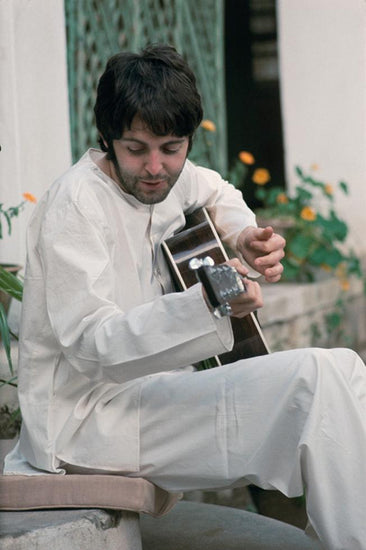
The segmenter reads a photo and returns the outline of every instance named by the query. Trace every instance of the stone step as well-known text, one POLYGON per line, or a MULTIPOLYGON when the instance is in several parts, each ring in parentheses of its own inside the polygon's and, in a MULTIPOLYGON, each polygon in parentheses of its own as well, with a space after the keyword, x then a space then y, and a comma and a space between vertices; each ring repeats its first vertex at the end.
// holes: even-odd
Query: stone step
POLYGON ((141 550, 141 539, 138 514, 130 512, 113 512, 93 509, 75 510, 26 511, 18 512, 0 512, 0 550, 99 550, 103 549, 114 550, 141 550))
POLYGON ((66 510, 11 512, 0 512, 0 549, 5 550, 100 550, 104 548, 110 550, 240 550, 303 550, 320 550, 318 543, 310 539, 298 528, 254 513, 223 506, 183 501, 175 506, 166 516, 159 518, 143 515, 139 518, 138 514, 127 512, 115 512, 100 510, 66 510))

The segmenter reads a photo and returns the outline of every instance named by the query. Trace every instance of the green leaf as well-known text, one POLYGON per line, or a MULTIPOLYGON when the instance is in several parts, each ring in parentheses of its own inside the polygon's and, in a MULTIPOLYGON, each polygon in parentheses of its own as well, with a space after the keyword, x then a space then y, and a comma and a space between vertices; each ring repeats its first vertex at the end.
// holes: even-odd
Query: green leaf
POLYGON ((7 211, 4 211, 3 213, 6 219, 8 227, 8 235, 11 235, 11 215, 9 215, 7 211))
POLYGON ((309 203, 313 196, 312 193, 302 187, 298 186, 296 187, 297 199, 300 202, 302 207, 309 203))
POLYGON ((331 244, 335 241, 343 242, 347 236, 348 232, 348 226, 344 221, 339 219, 333 210, 332 210, 328 219, 319 214, 316 221, 317 225, 321 227, 322 233, 324 240, 331 244))
POLYGON ((9 367, 10 371, 13 376, 14 373, 13 366, 11 356, 11 351, 10 332, 4 307, 0 302, 0 332, 1 336, 9 367))
POLYGON ((299 264, 292 263, 291 261, 286 258, 285 257, 282 261, 282 262, 284 269, 282 279, 285 281, 291 281, 296 280, 300 272, 301 265, 299 264))
POLYGON ((298 176, 302 178, 303 176, 303 172, 301 168, 299 167, 301 166, 296 165, 295 168, 295 172, 296 172, 298 176))
POLYGON ((314 240, 309 236, 305 235, 301 233, 297 233, 294 237, 290 243, 288 243, 287 250, 291 252, 295 256, 300 259, 305 259, 308 254, 311 246, 314 240))
POLYGON ((229 171, 227 175, 227 180, 237 188, 241 188, 247 175, 248 171, 248 169, 246 165, 238 160, 229 171))
POLYGON ((352 251, 346 259, 347 265, 347 270, 349 274, 353 274, 361 278, 363 274, 362 271, 361 263, 358 257, 357 257, 352 251))
POLYGON ((342 322, 342 317, 339 312, 334 311, 329 314, 325 315, 326 324, 329 331, 333 331, 334 330, 340 326, 342 322))
POLYGON ((347 195, 349 194, 349 188, 346 182, 342 181, 340 181, 339 184, 340 189, 347 195))
POLYGON ((317 247, 311 254, 308 259, 315 265, 319 266, 324 264, 334 269, 342 262, 344 258, 342 254, 336 249, 327 249, 323 247, 317 247))
POLYGON ((266 190, 262 188, 258 188, 256 191, 255 195, 257 199, 261 201, 265 201, 265 200, 267 196, 266 190))
POLYGON ((20 301, 22 300, 23 290, 23 283, 12 273, 6 270, 0 265, 0 290, 2 290, 14 298, 20 301))
POLYGON ((17 382, 16 384, 17 378, 17 376, 13 376, 13 377, 7 380, 3 379, 0 379, 0 387, 4 386, 5 385, 9 385, 13 387, 17 387, 17 382))

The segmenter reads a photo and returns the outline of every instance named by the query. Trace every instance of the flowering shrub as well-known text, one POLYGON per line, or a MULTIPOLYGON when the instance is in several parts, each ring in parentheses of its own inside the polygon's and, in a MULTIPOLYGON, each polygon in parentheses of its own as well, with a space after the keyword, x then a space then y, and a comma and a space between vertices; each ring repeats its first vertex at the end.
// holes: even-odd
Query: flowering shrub
POLYGON ((281 186, 267 187, 271 179, 268 169, 255 167, 255 159, 249 151, 241 151, 236 161, 230 170, 227 179, 240 189, 249 178, 257 186, 255 197, 264 205, 255 211, 260 225, 271 225, 285 236, 287 243, 285 257, 282 261, 284 268, 283 281, 313 281, 320 270, 334 274, 339 280, 343 290, 349 289, 349 275, 353 274, 361 277, 362 273, 359 259, 352 250, 346 249, 345 243, 348 233, 348 226, 337 214, 334 207, 336 189, 347 195, 349 191, 347 184, 341 180, 336 187, 328 183, 323 182, 306 173, 297 165, 295 169, 299 182, 292 195, 285 192, 281 186))
MULTIPOLYGON (((246 187, 249 178, 257 186, 255 197, 264 206, 256 211, 259 225, 273 225, 275 230, 285 236, 287 243, 285 257, 282 261, 284 268, 283 281, 313 281, 320 270, 334 274, 338 277, 343 291, 349 288, 349 275, 353 274, 362 277, 360 261, 353 251, 346 249, 345 243, 348 233, 348 226, 337 214, 334 208, 336 187, 318 180, 311 175, 305 173, 298 165, 295 169, 299 182, 292 196, 277 186, 267 186, 271 179, 269 171, 265 168, 255 166, 255 157, 248 151, 240 151, 236 160, 225 178, 239 189, 246 187)), ((209 133, 217 131, 215 124, 209 120, 203 120, 200 126, 209 133)), ((348 185, 341 180, 337 186, 340 192, 348 195, 348 185)), ((314 164, 313 171, 318 168, 314 164)))
POLYGON ((10 207, 4 210, 3 203, 0 203, 0 239, 3 238, 3 223, 5 219, 7 225, 8 235, 12 234, 11 233, 12 227, 12 218, 17 217, 24 208, 27 202, 36 203, 36 198, 30 193, 27 192, 22 195, 24 200, 16 206, 10 207))
POLYGON ((253 181, 259 186, 255 194, 256 198, 262 201, 263 207, 256 212, 258 219, 264 222, 269 219, 274 226, 283 227, 283 232, 287 242, 286 255, 283 261, 284 269, 283 280, 312 281, 316 272, 320 269, 325 271, 334 273, 338 278, 344 291, 349 287, 349 275, 354 274, 361 277, 362 273, 359 260, 353 251, 346 248, 345 242, 348 234, 348 226, 337 214, 334 208, 335 194, 336 189, 343 193, 348 195, 348 186, 344 181, 340 181, 336 187, 318 180, 306 173, 297 165, 295 169, 299 182, 292 195, 286 193, 282 188, 276 187, 266 188, 264 182, 252 177, 253 181))

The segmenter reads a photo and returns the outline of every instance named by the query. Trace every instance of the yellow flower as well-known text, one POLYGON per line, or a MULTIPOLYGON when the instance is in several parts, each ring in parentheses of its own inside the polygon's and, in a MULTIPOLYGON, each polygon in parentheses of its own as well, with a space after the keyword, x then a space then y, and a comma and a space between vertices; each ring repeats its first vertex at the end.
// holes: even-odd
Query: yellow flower
POLYGON ((324 190, 327 195, 333 195, 334 191, 334 189, 332 185, 330 184, 326 184, 324 190))
POLYGON ((280 193, 277 197, 277 203, 282 204, 286 204, 290 201, 285 193, 280 193))
POLYGON ((38 202, 37 201, 36 197, 32 194, 28 192, 26 192, 22 194, 23 198, 27 201, 34 203, 38 202))
POLYGON ((216 126, 214 122, 208 119, 206 119, 201 122, 201 127, 210 132, 215 132, 216 130, 216 126))
POLYGON ((350 288, 350 282, 346 279, 344 279, 340 281, 340 284, 343 291, 348 291, 350 288))
POLYGON ((308 221, 314 221, 316 218, 316 213, 313 208, 309 207, 310 206, 305 206, 301 211, 300 216, 303 220, 308 221))
POLYGON ((251 165, 255 163, 255 161, 254 157, 250 152, 246 151, 241 151, 238 156, 241 162, 248 165, 251 165))
POLYGON ((264 185, 270 181, 270 174, 268 170, 263 168, 259 168, 254 171, 252 178, 253 182, 257 184, 258 185, 264 185))
POLYGON ((321 266, 321 270, 322 269, 327 272, 331 272, 332 270, 332 268, 327 264, 321 264, 320 268, 321 266))

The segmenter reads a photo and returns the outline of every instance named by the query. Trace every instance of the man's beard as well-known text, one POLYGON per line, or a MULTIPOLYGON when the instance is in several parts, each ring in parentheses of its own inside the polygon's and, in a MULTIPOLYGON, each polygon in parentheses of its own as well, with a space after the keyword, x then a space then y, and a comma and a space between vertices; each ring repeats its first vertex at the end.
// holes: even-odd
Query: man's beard
POLYGON ((115 172, 118 179, 121 189, 127 193, 132 195, 143 204, 155 204, 163 201, 168 195, 178 178, 183 168, 178 173, 171 176, 164 174, 154 176, 138 177, 122 169, 115 156, 111 159, 113 163, 115 172), (162 181, 166 183, 163 187, 147 189, 144 186, 142 182, 153 183, 162 181))

